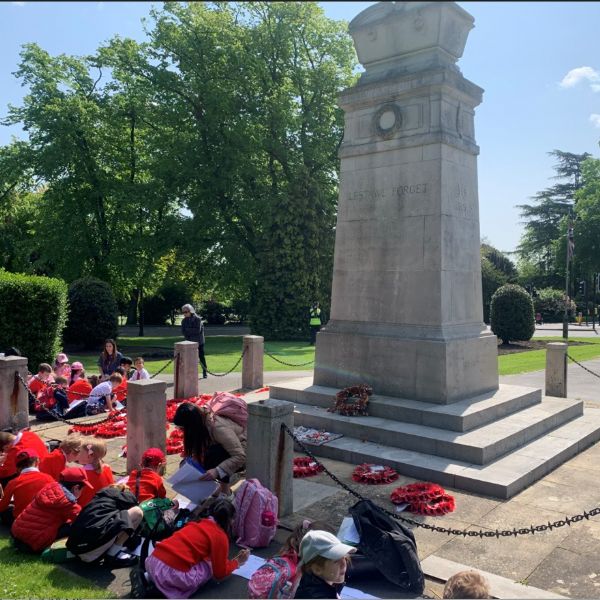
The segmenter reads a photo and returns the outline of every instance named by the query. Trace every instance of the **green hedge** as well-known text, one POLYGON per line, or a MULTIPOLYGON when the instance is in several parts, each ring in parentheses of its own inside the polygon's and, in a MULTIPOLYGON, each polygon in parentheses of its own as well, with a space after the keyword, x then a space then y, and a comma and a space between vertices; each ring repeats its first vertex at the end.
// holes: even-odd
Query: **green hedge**
POLYGON ((67 303, 67 284, 59 279, 10 273, 0 269, 0 351, 12 345, 28 358, 29 369, 35 373, 39 362, 53 362, 56 353, 61 352, 61 336, 66 323, 67 303))
POLYGON ((492 332, 506 344, 512 341, 527 341, 533 336, 535 329, 534 308, 531 296, 521 286, 513 284, 505 284, 496 290, 491 299, 490 315, 492 332))

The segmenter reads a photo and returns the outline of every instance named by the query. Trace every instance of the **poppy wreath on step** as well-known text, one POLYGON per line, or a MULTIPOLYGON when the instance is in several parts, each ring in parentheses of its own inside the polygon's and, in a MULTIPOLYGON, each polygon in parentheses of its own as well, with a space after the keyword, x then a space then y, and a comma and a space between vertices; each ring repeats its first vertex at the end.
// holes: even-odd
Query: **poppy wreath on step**
POLYGON ((309 457, 295 457, 293 460, 293 478, 301 478, 313 476, 324 470, 323 466, 318 464, 309 457))
POLYGON ((412 513, 428 516, 440 516, 455 511, 455 501, 454 497, 446 493, 444 489, 437 484, 426 482, 418 482, 397 488, 391 492, 391 501, 396 505, 407 504, 406 510, 412 513))
POLYGON ((368 411, 369 397, 373 392, 372 387, 362 384, 345 388, 337 393, 335 403, 333 407, 327 408, 328 412, 336 412, 344 416, 368 416, 368 411))
POLYGON ((95 433, 96 437, 107 438, 113 438, 123 436, 125 436, 127 432, 126 429, 127 425, 126 421, 114 421, 99 425, 95 433))
POLYGON ((386 466, 370 464, 365 463, 360 465, 355 468, 352 474, 352 479, 356 482, 374 485, 391 483, 398 478, 398 473, 390 467, 386 466))

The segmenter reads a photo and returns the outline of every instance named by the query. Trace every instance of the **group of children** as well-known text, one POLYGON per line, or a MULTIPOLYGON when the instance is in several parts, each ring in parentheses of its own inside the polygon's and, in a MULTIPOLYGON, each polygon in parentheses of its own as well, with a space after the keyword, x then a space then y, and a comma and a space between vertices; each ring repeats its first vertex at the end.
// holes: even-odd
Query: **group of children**
POLYGON ((138 357, 134 360, 119 353, 112 362, 103 359, 107 347, 111 347, 116 354, 116 343, 112 340, 107 340, 104 351, 100 358, 100 375, 91 375, 87 377, 82 362, 76 361, 70 364, 66 353, 58 353, 53 366, 45 362, 39 365, 37 374, 30 376, 28 386, 31 393, 30 404, 30 412, 36 414, 40 417, 51 416, 50 410, 64 417, 73 418, 114 409, 126 400, 128 381, 136 381, 150 378, 144 366, 144 358, 138 357))
MULTIPOLYGON (((110 568, 132 566, 139 560, 131 551, 139 542, 135 535, 145 516, 139 504, 146 500, 167 497, 163 477, 167 458, 159 448, 150 448, 143 454, 140 467, 132 471, 125 483, 115 483, 112 468, 103 462, 107 444, 102 440, 71 434, 51 453, 35 432, 26 430, 17 434, 0 432, 0 515, 2 522, 9 526, 16 546, 26 552, 41 553, 57 539, 67 537, 67 550, 86 563, 101 561, 110 568)), ((247 561, 251 551, 243 549, 232 559, 228 559, 236 506, 226 497, 220 495, 209 499, 190 521, 170 536, 156 544, 152 554, 145 560, 145 571, 136 568, 130 573, 134 597, 152 594, 153 587, 167 598, 187 598, 212 578, 220 580, 228 576, 247 561)), ((249 580, 248 592, 249 598, 339 598, 356 548, 339 541, 328 524, 305 520, 297 526, 277 555, 256 571, 249 580)), ((488 585, 477 572, 464 572, 449 580, 443 597, 489 597, 488 585)))

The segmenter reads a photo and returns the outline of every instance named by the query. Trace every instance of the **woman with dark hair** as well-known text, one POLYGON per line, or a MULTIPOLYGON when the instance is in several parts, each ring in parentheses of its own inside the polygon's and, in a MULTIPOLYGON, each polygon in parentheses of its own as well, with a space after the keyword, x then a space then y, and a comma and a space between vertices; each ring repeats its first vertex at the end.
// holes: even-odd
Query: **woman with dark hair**
POLYGON ((207 471, 200 479, 207 480, 217 480, 221 485, 221 493, 230 496, 230 476, 244 467, 246 459, 246 428, 230 419, 211 412, 207 409, 188 402, 183 402, 178 407, 173 420, 174 425, 183 429, 184 437, 184 455, 198 462, 207 471))
POLYGON ((118 351, 116 343, 114 339, 107 339, 104 344, 104 348, 98 360, 98 364, 100 372, 100 377, 101 381, 107 380, 115 371, 120 365, 121 359, 123 358, 122 353, 118 351))
POLYGON ((250 551, 246 549, 241 550, 232 560, 228 560, 229 550, 229 539, 235 513, 235 509, 232 503, 222 497, 209 502, 197 521, 191 521, 170 537, 158 543, 150 557, 146 559, 146 569, 152 581, 166 598, 188 598, 200 587, 213 577, 222 580, 247 561, 250 551))

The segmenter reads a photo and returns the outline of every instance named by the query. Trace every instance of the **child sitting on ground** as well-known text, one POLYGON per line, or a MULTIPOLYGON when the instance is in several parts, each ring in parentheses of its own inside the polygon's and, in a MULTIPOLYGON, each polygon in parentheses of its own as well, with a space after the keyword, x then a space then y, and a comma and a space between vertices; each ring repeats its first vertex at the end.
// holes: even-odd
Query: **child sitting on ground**
POLYGON ((96 414, 105 410, 105 406, 109 411, 113 409, 113 402, 112 398, 115 388, 117 388, 122 381, 122 376, 117 373, 113 373, 108 380, 96 385, 91 391, 87 401, 87 414, 96 414))
POLYGON ((11 535, 28 549, 33 552, 39 553, 50 546, 57 539, 68 536, 71 521, 75 519, 82 509, 76 501, 83 490, 90 486, 82 467, 71 467, 65 469, 59 474, 58 481, 52 481, 44 486, 35 496, 33 500, 16 519, 11 529, 11 535))
POLYGON ((0 432, 0 485, 5 487, 9 480, 17 476, 16 458, 19 453, 26 448, 34 450, 40 459, 44 458, 49 454, 45 444, 39 436, 30 430, 26 429, 14 434, 5 431, 0 432))
POLYGON ((52 375, 52 367, 47 363, 40 363, 38 367, 38 373, 29 379, 28 384, 29 389, 34 396, 37 396, 40 390, 44 388, 47 384, 52 382, 54 379, 52 375))
POLYGON ((90 438, 82 439, 81 448, 77 460, 83 467, 86 473, 87 478, 91 485, 91 488, 85 488, 79 498, 79 503, 82 508, 86 506, 92 499, 97 492, 114 483, 114 478, 112 470, 110 466, 103 463, 103 458, 106 456, 107 450, 106 442, 102 439, 90 438))
POLYGON ((123 356, 120 362, 120 366, 124 371, 124 378, 129 380, 134 372, 133 365, 133 360, 127 356, 123 356))
POLYGON ((69 551, 79 557, 83 562, 90 563, 102 558, 105 566, 113 568, 131 566, 137 562, 137 556, 133 555, 125 550, 124 546, 140 525, 143 518, 142 509, 138 506, 135 497, 125 485, 111 485, 99 491, 84 508, 72 524, 66 546, 69 551))
POLYGON ((489 585, 486 579, 479 573, 473 570, 466 570, 457 573, 448 579, 443 590, 443 598, 448 599, 484 599, 491 598, 489 585))
POLYGON ((248 598, 253 599, 282 598, 292 598, 300 577, 300 572, 297 568, 299 560, 298 554, 301 541, 306 533, 311 530, 320 530, 329 531, 329 526, 325 523, 306 519, 297 525, 280 550, 278 554, 269 560, 253 573, 248 583, 248 598))
POLYGON ((166 491, 163 482, 162 476, 164 475, 166 466, 166 459, 164 453, 158 448, 149 448, 143 453, 141 461, 141 468, 132 471, 126 484, 136 497, 140 503, 146 500, 154 498, 166 498, 166 491))
POLYGON ((55 359, 54 366, 54 372, 56 376, 60 376, 65 377, 68 381, 71 375, 71 368, 69 364, 67 355, 63 353, 58 353, 55 359))
POLYGON ((122 403, 126 402, 127 394, 127 379, 126 370, 122 367, 118 367, 114 370, 116 375, 117 373, 122 376, 122 381, 113 391, 115 401, 122 403))
POLYGON ((9 481, 4 491, 4 495, 0 501, 0 518, 3 524, 10 526, 19 515, 29 504, 33 499, 39 490, 52 481, 52 477, 39 471, 38 467, 39 463, 39 457, 37 453, 34 449, 27 448, 20 451, 16 458, 16 465, 19 475, 15 478, 9 481))
POLYGON ((344 585, 347 566, 349 559, 349 555, 356 552, 356 548, 343 543, 334 534, 321 530, 314 530, 306 533, 301 542, 299 554, 302 574, 298 587, 293 598, 311 599, 316 598, 339 598, 339 593, 344 585))
POLYGON ((168 598, 188 598, 201 586, 213 577, 220 580, 226 577, 248 560, 249 550, 244 549, 233 559, 229 561, 229 538, 235 513, 234 504, 223 498, 215 498, 208 502, 199 520, 189 522, 170 537, 157 543, 152 555, 146 559, 146 569, 152 582, 168 598))
POLYGON ((150 379, 150 376, 148 372, 144 367, 144 359, 141 357, 136 357, 134 362, 135 364, 135 370, 130 377, 130 381, 137 381, 145 379, 150 379))
POLYGON ((39 468, 41 472, 50 475, 54 480, 58 481, 60 473, 67 467, 66 463, 77 461, 81 448, 82 443, 80 435, 75 433, 69 435, 61 442, 59 446, 41 461, 39 468))
POLYGON ((73 363, 73 368, 76 365, 81 365, 81 368, 76 371, 74 369, 75 376, 72 380, 67 392, 67 398, 70 404, 75 401, 87 399, 93 387, 86 377, 85 372, 81 363, 73 363))

